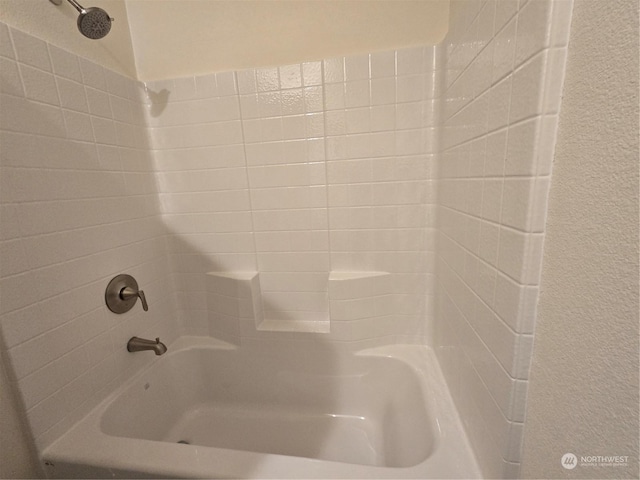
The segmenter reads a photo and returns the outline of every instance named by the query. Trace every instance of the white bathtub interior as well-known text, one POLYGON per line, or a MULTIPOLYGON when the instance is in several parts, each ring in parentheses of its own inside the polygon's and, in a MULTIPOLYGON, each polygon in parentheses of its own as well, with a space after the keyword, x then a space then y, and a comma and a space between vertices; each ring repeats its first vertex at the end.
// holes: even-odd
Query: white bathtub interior
POLYGON ((193 445, 304 457, 375 466, 400 467, 412 466, 427 458, 432 448, 434 437, 419 382, 406 364, 391 358, 361 357, 344 354, 338 356, 330 349, 304 354, 300 359, 300 352, 264 352, 260 355, 251 350, 240 348, 231 350, 195 349, 177 352, 158 363, 157 372, 151 372, 142 386, 137 382, 107 408, 101 422, 102 431, 109 435, 175 443, 185 441, 193 445))
POLYGON ((309 343, 303 347, 277 348, 264 344, 259 348, 246 349, 203 337, 182 337, 170 346, 171 351, 112 395, 88 416, 43 453, 51 477, 104 475, 104 467, 131 476, 160 474, 181 477, 318 477, 475 478, 480 474, 432 353, 426 346, 391 346, 355 352, 309 343))

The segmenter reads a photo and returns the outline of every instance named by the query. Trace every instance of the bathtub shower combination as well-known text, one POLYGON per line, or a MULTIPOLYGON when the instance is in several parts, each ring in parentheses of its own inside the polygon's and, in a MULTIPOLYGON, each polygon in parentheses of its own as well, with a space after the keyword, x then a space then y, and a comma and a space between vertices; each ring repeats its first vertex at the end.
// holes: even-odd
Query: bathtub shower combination
POLYGON ((120 388, 45 452, 44 458, 56 478, 348 478, 480 478, 478 469, 432 351, 420 346, 387 346, 351 353, 311 344, 298 350, 284 352, 279 348, 249 349, 202 337, 183 337, 171 345, 172 351, 120 388))
MULTIPOLYGON (((353 348, 357 344, 321 341, 328 332, 313 332, 317 337, 284 342, 243 339, 238 346, 212 337, 181 337, 170 345, 171 352, 160 339, 129 338, 127 352, 161 357, 123 385, 43 453, 49 476, 60 478, 149 477, 196 478, 478 478, 480 473, 433 353, 428 347, 417 345, 390 345, 367 349, 353 348)), ((258 273, 228 273, 212 272, 207 275, 209 289, 217 307, 232 298, 240 322, 263 328, 265 321, 258 273)), ((335 272, 328 278, 330 303, 336 315, 359 289, 368 295, 375 292, 383 299, 392 285, 392 276, 382 272, 335 272)), ((149 311, 145 294, 131 275, 119 274, 108 283, 104 301, 113 313, 123 314, 136 307, 138 298, 144 311, 149 311)), ((384 310, 384 300, 366 299, 384 310)))
MULTIPOLYGON (((2 247, 12 262, 2 262, 1 341, 47 476, 59 478, 518 478, 548 197, 572 2, 537 0, 451 1, 450 31, 440 44, 268 67, 146 82, 135 81, 0 22, 2 179, 2 247)), ((79 11, 78 26, 84 35, 97 40, 110 32, 112 18, 102 10, 69 2, 79 11)))
MULTIPOLYGON (((161 358, 128 381, 43 453, 49 476, 60 478, 146 477, 205 478, 446 478, 478 478, 479 471, 432 351, 421 345, 393 345, 357 350, 351 345, 310 339, 293 342, 244 342, 238 346, 210 337, 181 337, 172 343, 170 354, 163 342, 133 337, 127 343, 128 353, 152 352, 161 358)), ((237 309, 250 315, 253 324, 262 325, 261 296, 257 273, 209 273, 211 291, 237 295, 237 309)), ((139 298, 144 311, 148 311, 146 296, 134 278, 123 273, 113 278, 106 287, 105 300, 111 312, 123 314, 134 308, 139 298)), ((329 280, 333 297, 344 298, 356 285, 368 292, 387 290, 392 276, 378 272, 370 275, 334 273, 329 280)))
MULTIPOLYGON (((43 454, 49 475, 58 478, 148 477, 203 478, 342 478, 349 476, 360 478, 476 478, 480 474, 431 349, 417 345, 395 345, 362 350, 311 340, 281 344, 270 342, 237 346, 211 337, 181 337, 172 343, 172 353, 160 339, 150 340, 133 336, 127 343, 128 353, 152 352, 162 357, 118 389, 43 454)), ((258 275, 245 273, 209 273, 213 292, 236 292, 238 307, 256 320, 260 298, 258 275)), ((110 311, 121 315, 135 308, 138 298, 145 312, 149 310, 145 294, 133 276, 121 273, 108 282, 104 300, 110 311)), ((335 273, 328 281, 343 296, 350 290, 347 285, 389 285, 390 275, 378 273, 373 275, 335 273)))

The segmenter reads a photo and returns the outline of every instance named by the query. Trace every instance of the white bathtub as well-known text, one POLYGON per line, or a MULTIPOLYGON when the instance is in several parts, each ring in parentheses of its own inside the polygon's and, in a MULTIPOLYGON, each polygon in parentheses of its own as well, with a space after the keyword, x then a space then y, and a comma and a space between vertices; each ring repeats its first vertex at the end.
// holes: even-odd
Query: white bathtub
POLYGON ((272 348, 236 348, 212 339, 185 336, 170 346, 170 351, 124 385, 42 453, 48 475, 53 478, 451 478, 480 478, 479 471, 439 370, 434 353, 424 346, 390 346, 351 353, 325 347, 287 350, 272 348))

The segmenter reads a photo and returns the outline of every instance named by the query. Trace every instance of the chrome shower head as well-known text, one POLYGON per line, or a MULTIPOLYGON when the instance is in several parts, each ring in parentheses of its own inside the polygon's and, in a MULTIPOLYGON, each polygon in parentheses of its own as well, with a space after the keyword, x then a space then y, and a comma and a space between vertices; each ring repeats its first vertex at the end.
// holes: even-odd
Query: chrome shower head
POLYGON ((100 39, 106 36, 109 32, 111 28, 111 23, 113 19, 103 10, 97 7, 91 7, 82 11, 81 11, 77 21, 77 25, 80 32, 86 37, 92 39, 100 39))
MULTIPOLYGON (((86 37, 92 39, 100 39, 104 37, 110 32, 112 19, 103 9, 96 7, 91 7, 86 9, 79 4, 76 0, 67 0, 80 14, 77 21, 77 25, 80 32, 86 37)), ((60 5, 63 0, 49 0, 56 5, 60 5)))

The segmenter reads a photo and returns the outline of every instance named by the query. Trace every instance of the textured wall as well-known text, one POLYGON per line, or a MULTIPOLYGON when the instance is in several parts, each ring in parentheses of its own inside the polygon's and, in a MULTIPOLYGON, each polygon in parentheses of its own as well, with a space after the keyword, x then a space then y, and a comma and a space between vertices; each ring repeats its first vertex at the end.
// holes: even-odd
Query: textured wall
POLYGON ((542 284, 525 433, 523 475, 530 478, 638 478, 638 130, 638 3, 630 1, 577 1, 574 10, 563 102, 550 198, 542 284), (596 455, 614 455, 629 456, 627 467, 598 467, 579 465, 571 471, 561 468, 560 458, 567 451, 579 456, 596 455))
POLYGON ((288 64, 346 55, 418 45, 432 45, 441 40, 447 30, 449 0, 381 0, 371 1, 343 0, 339 1, 321 0, 238 1, 226 0, 126 0, 139 78, 144 81, 247 68, 288 64))
POLYGON ((107 11, 114 20, 111 32, 102 40, 92 40, 85 37, 78 31, 76 23, 78 12, 65 0, 61 6, 56 6, 47 0, 0 0, 0 20, 23 31, 75 54, 91 60, 124 75, 135 78, 136 73, 125 0, 99 0, 93 5, 91 1, 81 2, 86 7, 97 6, 107 11))

